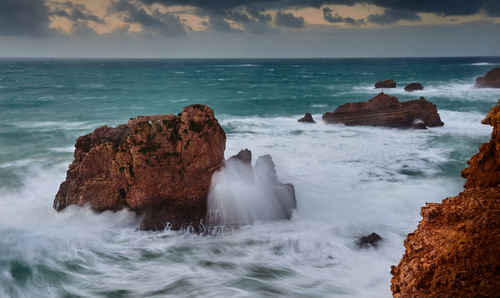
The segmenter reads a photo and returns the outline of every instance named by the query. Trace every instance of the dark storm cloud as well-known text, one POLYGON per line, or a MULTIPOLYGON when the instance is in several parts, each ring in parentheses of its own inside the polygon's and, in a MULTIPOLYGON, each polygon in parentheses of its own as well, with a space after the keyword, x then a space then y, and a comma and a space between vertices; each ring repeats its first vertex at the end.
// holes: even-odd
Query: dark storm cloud
POLYGON ((84 5, 80 4, 76 4, 69 2, 56 3, 56 8, 50 13, 53 15, 67 18, 75 22, 90 21, 101 24, 105 24, 105 21, 97 16, 87 9, 84 5))
POLYGON ((305 23, 304 18, 302 17, 296 17, 294 14, 290 13, 284 13, 280 11, 279 10, 276 14, 275 19, 275 25, 283 27, 296 28, 303 28, 305 23))
POLYGON ((328 8, 323 8, 323 16, 325 20, 331 23, 346 23, 354 26, 358 26, 366 23, 363 19, 361 19, 355 20, 355 19, 348 17, 342 17, 337 14, 333 15, 333 10, 327 7, 328 8))
POLYGON ((48 26, 49 24, 49 11, 42 0, 0 0, 0 35, 9 36, 9 35, 32 36, 38 36, 46 34, 49 32, 48 26))
POLYGON ((417 13, 410 11, 403 10, 391 8, 385 10, 382 14, 373 14, 368 16, 367 19, 369 22, 383 25, 395 23, 402 20, 413 21, 420 21, 421 17, 417 13))
POLYGON ((121 0, 113 3, 108 9, 108 13, 120 13, 124 14, 123 21, 130 23, 136 23, 140 24, 144 31, 155 33, 157 33, 168 36, 177 36, 186 35, 188 28, 180 20, 178 16, 168 13, 162 13, 155 9, 152 14, 147 13, 144 9, 137 6, 126 0, 121 0))

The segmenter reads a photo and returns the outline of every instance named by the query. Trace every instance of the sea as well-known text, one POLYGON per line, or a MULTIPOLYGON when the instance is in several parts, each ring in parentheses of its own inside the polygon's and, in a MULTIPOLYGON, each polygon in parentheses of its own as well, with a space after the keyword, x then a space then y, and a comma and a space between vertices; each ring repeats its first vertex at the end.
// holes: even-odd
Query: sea
POLYGON ((38 59, 0 58, 0 297, 367 297, 390 297, 391 265, 397 265, 404 252, 403 242, 407 234, 415 230, 420 219, 420 209, 427 202, 439 202, 462 191, 464 182, 459 173, 481 144, 488 141, 492 128, 479 123, 500 97, 500 89, 474 89, 475 78, 500 65, 500 57, 466 57, 458 58, 310 59, 38 59), (275 162, 279 180, 296 186, 297 207, 290 220, 262 221, 208 235, 169 230, 152 232, 138 230, 138 221, 130 211, 96 213, 87 207, 70 207, 58 213, 52 207, 54 197, 72 160, 76 138, 104 125, 115 126, 139 115, 178 114, 185 106, 196 103, 210 106, 227 134, 226 158, 248 147, 255 157, 269 153, 275 162), (323 123, 321 115, 346 102, 365 101, 383 91, 403 101, 424 97, 436 105, 444 126, 422 130, 408 130, 323 123), (383 238, 378 246, 360 249, 355 240, 374 231, 383 238), (398 83, 395 89, 374 89, 374 82, 392 78, 398 83), (402 89, 409 82, 421 82, 425 90, 408 93, 402 89), (318 123, 310 124, 296 122, 308 111, 318 123))

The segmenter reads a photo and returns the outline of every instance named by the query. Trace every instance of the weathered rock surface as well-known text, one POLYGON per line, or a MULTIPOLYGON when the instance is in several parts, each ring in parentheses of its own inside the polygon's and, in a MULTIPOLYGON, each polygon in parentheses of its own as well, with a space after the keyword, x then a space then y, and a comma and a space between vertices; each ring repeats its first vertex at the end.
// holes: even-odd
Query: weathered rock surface
POLYGON ((376 247, 378 246, 378 242, 381 241, 382 241, 382 237, 375 233, 372 233, 372 234, 359 238, 356 242, 359 248, 363 248, 376 247))
POLYGON ((390 79, 389 80, 379 81, 375 83, 375 88, 396 88, 396 82, 394 80, 390 79))
POLYGON ((212 174, 223 164, 226 137, 212 110, 205 105, 192 105, 185 108, 178 116, 170 115, 142 116, 131 119, 125 124, 114 128, 105 126, 96 129, 93 133, 79 137, 76 142, 74 160, 69 167, 66 180, 62 183, 54 201, 54 208, 59 211, 70 205, 88 205, 96 211, 115 210, 128 208, 143 216, 142 229, 162 229, 168 221, 175 228, 191 225, 197 226, 206 213, 206 202, 212 174))
POLYGON ((444 124, 441 120, 435 105, 427 101, 422 96, 421 99, 404 102, 399 102, 397 98, 382 92, 367 102, 361 102, 347 103, 338 107, 334 112, 328 112, 323 115, 323 120, 329 123, 342 123, 346 125, 358 125, 383 126, 401 128, 410 128, 415 122, 420 122, 429 127, 443 126, 444 124))
POLYGON ((312 113, 306 113, 303 117, 298 120, 298 122, 315 123, 316 121, 315 122, 311 114, 312 113))
POLYGON ((494 127, 490 142, 481 146, 479 152, 470 159, 469 166, 461 173, 466 179, 465 190, 457 196, 445 199, 442 203, 428 203, 421 211, 422 218, 416 231, 409 234, 404 243, 406 250, 398 266, 393 266, 391 271, 393 275, 391 288, 395 297, 498 297, 500 286, 500 187, 499 165, 500 161, 500 99, 498 105, 492 109, 483 122, 494 127))
POLYGON ((480 88, 500 88, 500 68, 495 68, 487 72, 487 74, 483 77, 478 77, 476 80, 475 87, 480 88))
POLYGON ((419 83, 411 83, 407 85, 404 88, 405 91, 410 92, 419 90, 423 90, 424 89, 423 86, 419 83))

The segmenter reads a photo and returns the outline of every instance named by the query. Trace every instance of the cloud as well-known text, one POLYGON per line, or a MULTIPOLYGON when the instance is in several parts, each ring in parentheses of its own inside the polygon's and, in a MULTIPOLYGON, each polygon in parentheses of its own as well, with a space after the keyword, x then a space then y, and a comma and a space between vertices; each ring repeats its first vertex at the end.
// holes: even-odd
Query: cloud
POLYGON ((56 8, 51 11, 51 15, 59 16, 60 17, 64 17, 70 20, 75 22, 90 21, 100 24, 105 24, 105 21, 97 16, 87 9, 84 5, 80 4, 75 4, 71 2, 67 1, 68 2, 62 2, 55 3, 56 8))
POLYGON ((185 35, 190 28, 184 25, 178 16, 170 13, 161 13, 159 10, 155 9, 151 14, 147 12, 141 7, 139 7, 126 0, 120 0, 112 3, 108 9, 108 13, 119 13, 123 15, 123 20, 128 23, 136 23, 140 24, 143 30, 150 33, 159 34, 167 36, 180 36, 185 35))
POLYGON ((43 0, 0 0, 0 35, 7 36, 39 36, 48 34, 50 30, 48 27, 50 22, 49 15, 49 10, 43 0))
POLYGON ((302 17, 296 17, 294 14, 290 13, 284 13, 280 11, 279 10, 276 14, 274 23, 278 26, 284 27, 295 28, 303 28, 305 23, 304 18, 302 17))
POLYGON ((391 8, 387 8, 382 14, 373 14, 368 16, 367 19, 369 22, 378 24, 383 25, 392 24, 397 22, 403 20, 414 22, 421 20, 421 17, 416 13, 412 11, 403 10, 391 8))
POLYGON ((325 20, 331 23, 346 23, 353 26, 357 26, 365 24, 365 23, 364 19, 360 19, 356 20, 352 18, 348 17, 342 17, 337 14, 333 15, 333 10, 327 7, 323 9, 323 16, 325 20))

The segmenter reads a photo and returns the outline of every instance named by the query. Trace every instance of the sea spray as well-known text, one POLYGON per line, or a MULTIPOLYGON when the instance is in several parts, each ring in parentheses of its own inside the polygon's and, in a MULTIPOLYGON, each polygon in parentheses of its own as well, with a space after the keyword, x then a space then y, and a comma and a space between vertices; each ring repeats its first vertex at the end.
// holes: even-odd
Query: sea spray
POLYGON ((251 224, 259 220, 290 219, 292 210, 295 208, 295 196, 292 184, 283 184, 279 183, 276 173, 274 164, 270 155, 265 155, 258 158, 253 169, 251 163, 251 155, 250 151, 246 150, 239 153, 248 152, 250 159, 245 161, 234 157, 227 160, 222 168, 212 176, 210 191, 208 197, 208 222, 210 226, 239 226, 251 224))

